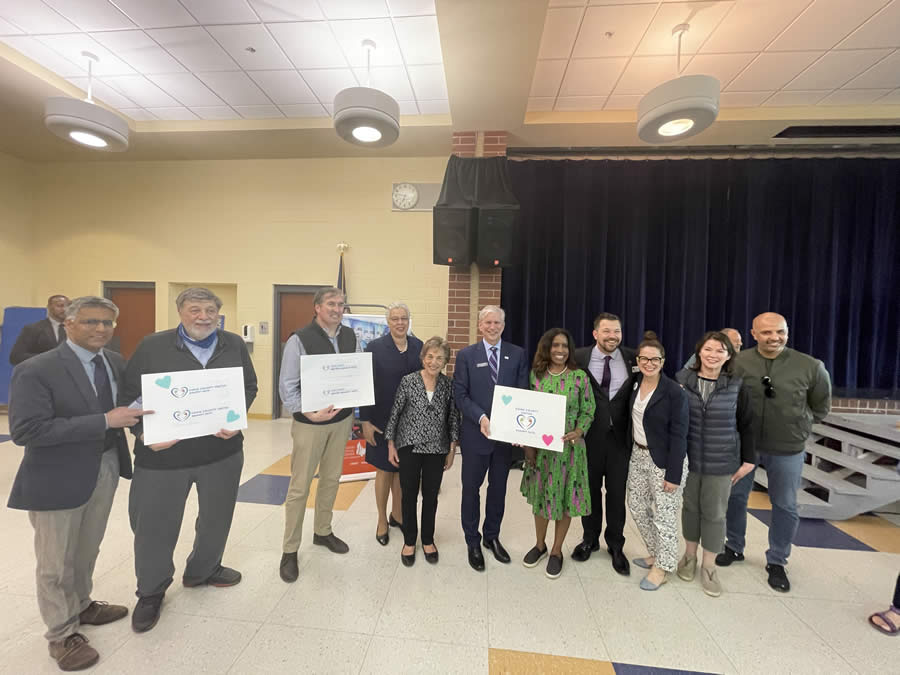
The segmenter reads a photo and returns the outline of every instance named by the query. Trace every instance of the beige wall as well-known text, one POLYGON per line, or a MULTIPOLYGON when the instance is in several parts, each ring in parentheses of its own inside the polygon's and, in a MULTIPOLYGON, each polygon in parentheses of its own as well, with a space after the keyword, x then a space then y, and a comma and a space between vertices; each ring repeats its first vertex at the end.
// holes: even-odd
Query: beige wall
MULTIPOLYGON (((73 296, 100 292, 103 280, 156 282, 156 329, 174 326, 170 290, 193 282, 234 285, 235 310, 226 310, 228 329, 235 331, 243 323, 273 322, 273 284, 323 285, 336 283, 339 241, 351 244, 345 258, 350 302, 386 304, 397 298, 409 303, 417 335, 446 334, 448 269, 431 263, 431 212, 398 213, 390 211, 390 187, 395 181, 441 182, 447 158, 427 158, 77 163, 35 164, 32 212, 34 253, 29 286, 34 301, 59 290, 73 296)), ((271 413, 273 343, 277 336, 257 336, 252 352, 261 390, 251 413, 271 413)))
POLYGON ((33 178, 30 165, 13 157, 0 153, 0 322, 3 308, 17 305, 30 306, 36 302, 39 307, 45 304, 46 296, 38 302, 34 296, 31 271, 33 236, 31 225, 32 193, 33 178))

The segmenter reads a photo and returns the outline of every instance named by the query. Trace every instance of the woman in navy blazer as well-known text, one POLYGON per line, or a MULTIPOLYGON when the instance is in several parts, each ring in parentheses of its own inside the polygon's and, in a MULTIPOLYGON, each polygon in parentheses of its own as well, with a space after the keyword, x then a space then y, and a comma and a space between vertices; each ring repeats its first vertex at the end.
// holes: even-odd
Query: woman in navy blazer
POLYGON ((665 351, 654 332, 648 330, 638 348, 637 362, 641 373, 631 394, 632 428, 632 448, 627 487, 628 504, 635 522, 648 550, 648 557, 634 559, 634 565, 650 570, 639 586, 645 590, 656 590, 667 581, 668 573, 676 571, 678 555, 678 519, 681 508, 682 494, 687 474, 687 436, 689 413, 687 396, 680 386, 662 373, 665 351))

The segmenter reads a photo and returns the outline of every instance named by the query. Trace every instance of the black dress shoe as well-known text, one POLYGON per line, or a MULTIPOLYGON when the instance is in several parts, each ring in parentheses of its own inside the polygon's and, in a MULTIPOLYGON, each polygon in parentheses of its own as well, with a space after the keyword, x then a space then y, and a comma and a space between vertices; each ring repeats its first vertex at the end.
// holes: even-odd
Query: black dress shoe
POLYGON ((592 552, 599 550, 599 542, 590 543, 584 540, 574 548, 571 556, 575 561, 582 562, 587 561, 590 557, 592 552))
POLYGON ((132 613, 132 627, 134 631, 140 633, 148 631, 156 625, 161 613, 161 607, 164 597, 164 593, 160 593, 155 595, 140 597, 132 613))
POLYGON ((477 571, 484 571, 485 567, 485 560, 479 546, 468 547, 468 560, 471 567, 477 571))
POLYGON ((511 558, 497 538, 489 541, 484 541, 484 546, 492 551, 496 560, 502 563, 510 563, 511 558))
POLYGON ((609 548, 608 551, 611 556, 613 569, 618 573, 625 576, 630 576, 630 564, 622 549, 618 549, 609 548))
POLYGON ((389 541, 389 531, 384 532, 386 533, 380 535, 376 533, 375 538, 378 543, 383 546, 388 545, 389 541))
POLYGON ((348 545, 342 540, 332 533, 328 535, 318 535, 314 534, 313 539, 313 544, 324 546, 334 553, 341 554, 346 554, 349 550, 348 545))
POLYGON ((294 582, 298 579, 299 573, 297 556, 297 552, 292 553, 283 553, 279 568, 280 575, 283 581, 290 583, 294 582))
POLYGON ((785 571, 784 566, 775 564, 766 564, 766 570, 768 573, 768 584, 775 590, 779 592, 786 593, 790 591, 791 586, 785 571))
POLYGON ((412 567, 415 562, 416 555, 414 550, 412 554, 406 555, 401 552, 401 560, 404 566, 408 567, 412 567))
POLYGON ((402 523, 398 522, 393 516, 394 515, 390 515, 389 518, 388 522, 390 527, 402 528, 402 523))
POLYGON ((439 560, 439 553, 435 546, 435 551, 430 553, 428 552, 424 552, 424 546, 423 550, 426 561, 431 564, 436 564, 439 560))

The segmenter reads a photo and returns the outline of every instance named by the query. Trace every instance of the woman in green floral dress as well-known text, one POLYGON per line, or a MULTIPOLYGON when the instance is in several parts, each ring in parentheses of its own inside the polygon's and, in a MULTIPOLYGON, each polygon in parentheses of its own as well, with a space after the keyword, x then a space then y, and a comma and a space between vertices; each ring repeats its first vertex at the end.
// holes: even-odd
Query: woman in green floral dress
POLYGON ((573 517, 588 515, 591 511, 591 501, 588 483, 587 457, 584 436, 593 421, 595 406, 591 385, 587 374, 576 366, 574 359, 574 344, 571 334, 563 328, 554 328, 547 331, 539 341, 530 376, 530 387, 536 391, 563 395, 567 397, 564 449, 560 452, 537 448, 525 448, 526 466, 520 489, 533 509, 537 543, 526 555, 522 563, 527 567, 535 567, 548 552, 545 540, 550 519, 555 521, 555 535, 545 574, 550 578, 557 578, 561 573, 563 560, 562 545, 573 517))

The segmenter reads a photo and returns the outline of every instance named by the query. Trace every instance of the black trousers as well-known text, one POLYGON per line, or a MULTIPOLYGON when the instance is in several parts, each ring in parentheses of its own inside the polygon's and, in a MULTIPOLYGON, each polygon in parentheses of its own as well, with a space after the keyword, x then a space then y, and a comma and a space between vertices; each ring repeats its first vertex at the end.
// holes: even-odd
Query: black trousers
POLYGON ((418 535, 416 508, 421 485, 422 502, 421 517, 421 540, 423 545, 432 545, 434 541, 435 518, 438 502, 438 494, 442 480, 446 455, 438 454, 412 453, 412 445, 398 449, 400 482, 402 493, 402 505, 404 544, 415 547, 418 535))
POLYGON ((588 468, 588 478, 592 507, 592 513, 581 518, 584 531, 583 540, 593 544, 598 542, 603 526, 604 505, 602 499, 604 482, 606 490, 605 506, 606 518, 605 540, 610 549, 622 549, 625 541, 624 530, 626 519, 625 499, 629 462, 629 453, 627 448, 617 440, 612 429, 599 429, 597 421, 586 437, 588 468))

